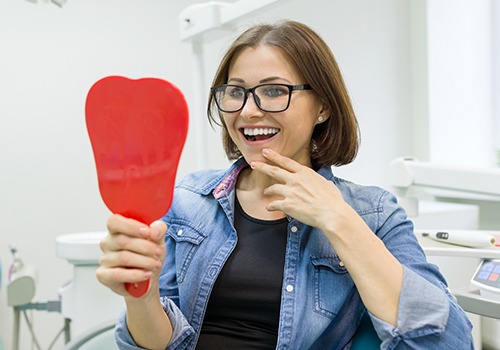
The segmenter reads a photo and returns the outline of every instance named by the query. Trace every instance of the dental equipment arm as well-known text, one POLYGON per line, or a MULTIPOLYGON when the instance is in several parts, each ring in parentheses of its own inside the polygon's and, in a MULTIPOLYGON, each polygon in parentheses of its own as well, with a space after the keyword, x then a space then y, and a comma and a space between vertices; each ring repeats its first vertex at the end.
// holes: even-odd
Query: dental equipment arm
POLYGON ((232 24, 246 16, 261 10, 273 4, 285 1, 283 0, 241 0, 234 2, 229 2, 211 1, 204 3, 195 4, 187 7, 179 14, 179 20, 181 37, 182 41, 193 40, 202 35, 215 29, 219 29, 225 26, 232 24))
POLYGON ((389 175, 390 183, 398 197, 410 216, 418 216, 418 201, 414 198, 407 197, 408 190, 413 186, 421 186, 477 194, 494 201, 500 201, 500 168, 486 168, 443 165, 424 162, 411 158, 397 158, 390 163, 390 173, 389 175))
MULTIPOLYGON (((407 210, 410 216, 418 216, 418 200, 406 197, 411 186, 420 186, 477 194, 486 199, 500 202, 500 169, 493 168, 464 167, 434 164, 409 158, 397 158, 390 163, 390 182, 403 205, 407 210)), ((483 316, 500 319, 500 300, 493 300, 480 295, 479 290, 468 287, 453 290, 454 295, 464 310, 483 316)), ((500 251, 499 247, 471 248, 449 245, 437 242, 421 241, 427 255, 432 256, 474 257, 481 259, 500 259, 500 251)), ((491 231, 491 235, 496 233, 498 242, 499 232, 491 231)), ((417 238, 421 240, 422 234, 417 232, 417 238)), ((479 232, 486 233, 486 231, 476 231, 479 232)))
POLYGON ((390 163, 390 181, 392 186, 400 190, 405 191, 412 185, 432 187, 484 194, 489 195, 500 196, 500 169, 496 168, 482 168, 453 166, 434 164, 427 162, 423 162, 409 158, 397 158, 390 163))

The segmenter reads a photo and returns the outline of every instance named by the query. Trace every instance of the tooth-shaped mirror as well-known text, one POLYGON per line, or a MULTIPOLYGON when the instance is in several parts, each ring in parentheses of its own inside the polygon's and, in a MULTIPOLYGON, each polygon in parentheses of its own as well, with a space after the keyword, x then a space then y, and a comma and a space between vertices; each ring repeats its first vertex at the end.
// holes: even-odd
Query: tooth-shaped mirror
MULTIPOLYGON (((86 124, 92 147, 96 166, 100 194, 107 207, 113 212, 142 222, 148 225, 160 218, 167 212, 171 204, 175 179, 179 160, 186 138, 188 126, 188 108, 183 94, 176 86, 164 80, 155 78, 144 78, 135 80, 119 76, 110 76, 97 81, 88 92, 85 108, 86 124)), ((148 290, 149 280, 141 283, 126 283, 127 292, 136 297, 143 295, 148 290)))

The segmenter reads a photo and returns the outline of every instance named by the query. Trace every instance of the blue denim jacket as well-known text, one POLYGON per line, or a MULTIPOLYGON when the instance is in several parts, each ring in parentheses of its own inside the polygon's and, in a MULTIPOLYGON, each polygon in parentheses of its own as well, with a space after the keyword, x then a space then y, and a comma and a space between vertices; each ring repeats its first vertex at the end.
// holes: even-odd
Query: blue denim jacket
MULTIPOLYGON (((189 175, 176 184, 172 207, 163 219, 168 225, 166 237, 166 258, 160 280, 160 293, 165 310, 173 326, 173 336, 167 349, 195 349, 211 289, 225 262, 237 243, 237 236, 233 224, 236 179, 239 173, 247 164, 241 158, 226 171, 206 170, 189 175)), ((322 168, 317 172, 337 185, 348 205, 352 206, 404 267, 404 275, 399 307, 398 326, 394 327, 370 314, 375 329, 382 341, 381 349, 473 349, 471 323, 448 291, 446 282, 435 265, 429 264, 413 232, 413 226, 393 195, 381 188, 361 186, 333 176, 331 168, 322 168)), ((308 349, 332 322, 343 322, 335 318, 354 286, 353 280, 324 234, 319 230, 288 217, 289 221, 279 324, 277 349, 308 349)), ((347 343, 323 347, 327 349, 350 349, 349 339, 355 332, 365 308, 346 307, 352 321, 342 326, 347 343)), ((140 349, 134 343, 127 329, 123 314, 116 326, 116 339, 120 349, 140 349)))

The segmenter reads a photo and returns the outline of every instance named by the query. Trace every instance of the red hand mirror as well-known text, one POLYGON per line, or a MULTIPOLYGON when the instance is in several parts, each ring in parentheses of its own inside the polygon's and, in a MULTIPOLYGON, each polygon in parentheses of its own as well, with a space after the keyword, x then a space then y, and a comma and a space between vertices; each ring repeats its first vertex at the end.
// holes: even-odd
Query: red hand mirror
MULTIPOLYGON (((174 85, 164 80, 153 78, 145 78, 134 80, 118 76, 110 76, 97 81, 88 92, 85 109, 87 128, 95 158, 100 194, 107 207, 114 213, 143 222, 148 225, 162 217, 169 210, 172 200, 174 183, 179 160, 186 138, 188 126, 188 108, 182 92, 174 85)), ((149 286, 149 280, 138 283, 125 283, 127 290, 132 296, 139 297, 145 293, 149 286)))

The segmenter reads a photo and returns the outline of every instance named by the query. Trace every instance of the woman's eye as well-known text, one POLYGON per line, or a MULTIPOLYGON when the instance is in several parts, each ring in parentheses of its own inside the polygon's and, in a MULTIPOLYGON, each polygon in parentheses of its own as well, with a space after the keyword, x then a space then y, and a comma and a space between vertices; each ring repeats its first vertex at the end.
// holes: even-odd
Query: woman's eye
POLYGON ((288 95, 288 91, 285 88, 277 86, 273 86, 271 87, 267 87, 263 92, 263 94, 264 96, 273 98, 274 97, 279 97, 284 95, 288 95))
POLYGON ((228 96, 235 98, 243 98, 244 96, 244 90, 240 88, 229 88, 227 92, 228 96))

